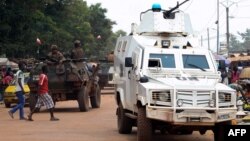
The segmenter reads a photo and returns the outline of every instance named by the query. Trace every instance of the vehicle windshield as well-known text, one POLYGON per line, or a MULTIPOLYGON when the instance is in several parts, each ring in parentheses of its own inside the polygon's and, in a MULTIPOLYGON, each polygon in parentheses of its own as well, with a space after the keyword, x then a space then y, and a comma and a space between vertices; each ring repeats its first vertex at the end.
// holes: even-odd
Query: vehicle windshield
POLYGON ((192 55, 188 54, 186 55, 182 55, 183 63, 183 68, 192 69, 199 69, 203 71, 205 71, 205 69, 209 69, 208 61, 207 60, 205 55, 192 55))
POLYGON ((175 60, 174 55, 175 54, 150 54, 149 58, 148 67, 156 67, 171 68, 176 68, 175 60))

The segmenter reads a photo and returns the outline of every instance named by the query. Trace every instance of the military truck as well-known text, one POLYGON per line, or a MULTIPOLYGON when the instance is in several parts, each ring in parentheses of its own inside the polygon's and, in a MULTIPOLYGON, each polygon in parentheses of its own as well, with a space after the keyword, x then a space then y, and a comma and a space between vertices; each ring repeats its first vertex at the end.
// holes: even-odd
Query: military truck
MULTIPOLYGON (((160 4, 153 4, 153 8, 141 13, 141 21, 139 26, 133 22, 130 35, 118 38, 114 52, 114 66, 113 81, 115 89, 115 98, 117 105, 117 124, 119 133, 123 134, 127 134, 131 133, 133 125, 137 127, 137 141, 152 141, 152 135, 155 131, 163 133, 167 132, 171 134, 191 134, 195 130, 203 134, 208 130, 213 130, 215 141, 223 141, 223 125, 230 124, 235 120, 237 111, 236 104, 236 91, 220 82, 220 73, 217 68, 216 62, 211 51, 200 46, 198 39, 193 33, 190 19, 188 15, 181 11, 177 11, 178 7, 186 1, 171 9, 167 10, 163 10, 160 4)), ((219 67, 225 67, 225 62, 220 61, 219 67)))
POLYGON ((98 79, 97 73, 99 68, 99 64, 93 65, 89 65, 81 59, 74 60, 70 59, 65 59, 59 68, 58 64, 49 64, 44 61, 42 63, 38 63, 30 73, 30 80, 28 84, 30 88, 30 110, 34 109, 37 100, 37 96, 39 75, 41 71, 41 67, 46 64, 48 67, 49 89, 49 94, 52 96, 54 103, 61 101, 73 100, 77 100, 79 107, 80 111, 84 112, 89 110, 89 100, 92 108, 99 108, 101 103, 100 88, 98 83, 98 79), (82 62, 82 66, 84 66, 80 68, 75 65, 74 66, 74 62, 82 62))

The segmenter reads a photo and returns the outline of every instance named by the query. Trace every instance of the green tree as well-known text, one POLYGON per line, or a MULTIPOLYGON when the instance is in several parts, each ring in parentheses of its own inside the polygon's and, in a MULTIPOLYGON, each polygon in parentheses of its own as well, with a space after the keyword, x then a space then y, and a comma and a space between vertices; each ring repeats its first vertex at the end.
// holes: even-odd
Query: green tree
POLYGON ((240 50, 241 46, 242 48, 241 44, 238 40, 236 36, 232 34, 231 33, 230 39, 230 43, 229 52, 238 52, 236 51, 240 50))
POLYGON ((91 56, 93 54, 97 56, 103 55, 103 51, 109 50, 107 48, 110 38, 113 34, 112 29, 112 25, 116 23, 112 21, 105 16, 107 10, 102 8, 100 4, 93 5, 88 7, 85 1, 79 0, 0 0, 0 54, 5 54, 9 57, 33 57, 47 53, 51 44, 57 44, 62 52, 68 52, 73 46, 73 41, 76 39, 82 40, 83 47, 87 55, 91 56), (36 38, 41 39, 42 45, 35 44, 36 38), (96 52, 96 50, 101 50, 100 52, 96 52))
POLYGON ((247 48, 249 51, 250 47, 250 29, 247 29, 245 33, 240 33, 241 36, 243 40, 242 46, 246 52, 247 48))
POLYGON ((230 46, 229 51, 232 52, 245 52, 249 50, 250 48, 250 29, 246 29, 246 32, 242 33, 238 32, 238 35, 241 39, 240 41, 237 37, 238 36, 233 35, 230 36, 230 46))
POLYGON ((88 51, 88 53, 94 56, 98 56, 94 54, 96 54, 96 51, 98 51, 99 55, 97 55, 103 57, 106 55, 107 51, 108 40, 112 34, 112 25, 114 25, 116 23, 110 20, 111 19, 106 18, 105 13, 107 13, 107 9, 103 8, 101 8, 101 4, 100 3, 96 3, 98 4, 92 5, 89 8, 90 13, 88 18, 91 26, 91 32, 93 36, 93 42, 89 45, 91 46, 88 51))

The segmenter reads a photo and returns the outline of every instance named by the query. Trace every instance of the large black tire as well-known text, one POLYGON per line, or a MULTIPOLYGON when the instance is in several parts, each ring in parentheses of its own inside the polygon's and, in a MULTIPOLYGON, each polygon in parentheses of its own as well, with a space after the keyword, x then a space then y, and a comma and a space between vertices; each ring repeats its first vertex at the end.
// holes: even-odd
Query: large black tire
POLYGON ((117 122, 118 130, 120 134, 130 134, 132 130, 133 122, 133 120, 125 115, 125 108, 124 110, 121 102, 120 102, 117 109, 117 122))
POLYGON ((146 111, 145 107, 140 107, 142 106, 138 107, 138 112, 137 127, 137 141, 151 141, 152 137, 152 125, 151 120, 146 117, 146 111))
POLYGON ((223 134, 223 129, 222 125, 217 124, 217 126, 216 124, 213 130, 214 134, 214 141, 224 141, 224 136, 223 138, 224 134, 223 136, 224 132, 223 134))
POLYGON ((92 93, 92 97, 91 95, 90 100, 92 108, 99 108, 100 107, 101 99, 101 91, 99 85, 100 84, 96 84, 94 89, 92 93))
POLYGON ((89 98, 87 93, 85 93, 85 89, 83 88, 79 90, 78 93, 78 102, 79 108, 81 112, 87 112, 89 109, 89 98))
POLYGON ((225 125, 231 125, 232 124, 231 121, 226 121, 228 122, 216 123, 213 129, 214 135, 214 141, 225 141, 224 136, 225 125))

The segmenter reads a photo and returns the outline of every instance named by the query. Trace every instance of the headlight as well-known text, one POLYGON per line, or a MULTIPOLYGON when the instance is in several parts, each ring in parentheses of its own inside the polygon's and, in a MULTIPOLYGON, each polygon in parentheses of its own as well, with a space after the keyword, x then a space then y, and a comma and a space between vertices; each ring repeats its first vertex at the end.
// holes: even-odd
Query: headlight
POLYGON ((209 106, 211 107, 215 107, 215 100, 211 99, 209 101, 209 106))
POLYGON ((177 102, 177 104, 180 108, 183 104, 183 100, 182 99, 178 99, 177 102))
POLYGON ((168 101, 169 97, 170 96, 162 94, 160 95, 159 96, 159 100, 162 101, 168 101))
POLYGON ((219 96, 218 94, 219 98, 219 100, 222 102, 231 102, 231 94, 229 93, 225 93, 219 92, 219 96))
POLYGON ((225 97, 224 93, 219 93, 219 99, 225 99, 225 97))
POLYGON ((171 100, 170 91, 159 91, 157 92, 158 91, 152 93, 152 100, 156 101, 171 102, 171 100))

